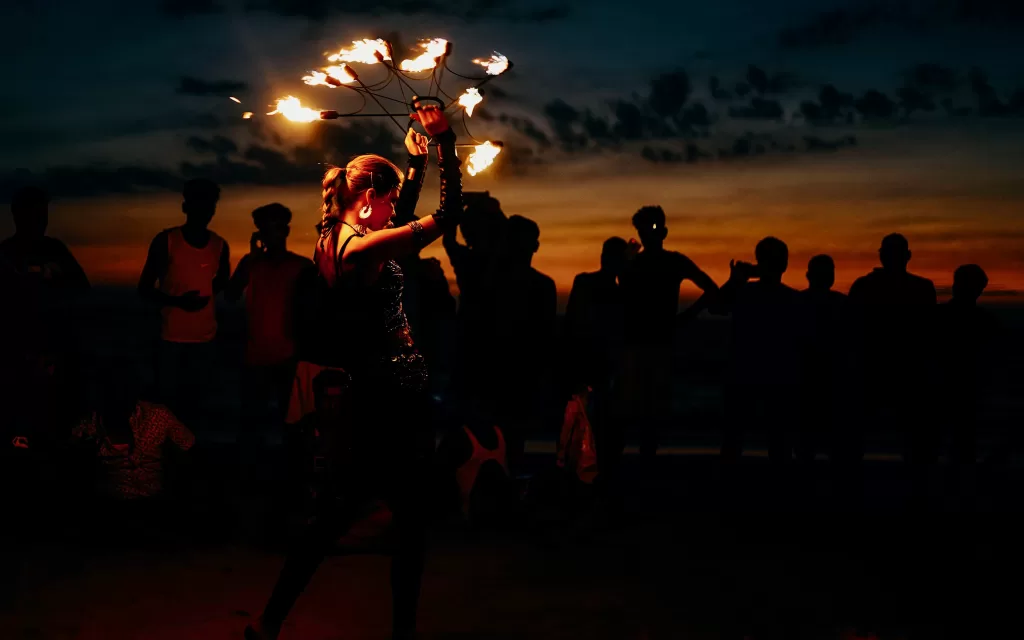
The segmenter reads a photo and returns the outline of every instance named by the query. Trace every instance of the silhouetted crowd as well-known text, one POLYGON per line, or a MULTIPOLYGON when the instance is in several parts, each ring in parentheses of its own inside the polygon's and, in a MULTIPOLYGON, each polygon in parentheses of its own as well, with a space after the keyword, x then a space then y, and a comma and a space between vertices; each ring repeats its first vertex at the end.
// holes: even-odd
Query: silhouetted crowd
MULTIPOLYGON (((807 263, 807 289, 795 290, 781 281, 790 264, 786 243, 771 236, 756 243, 754 263, 732 261, 730 277, 721 287, 688 257, 664 247, 668 229, 662 208, 646 205, 631 218, 640 241, 610 238, 602 246, 599 270, 575 277, 562 324, 558 325, 555 281, 531 266, 540 241, 539 225, 519 215, 507 216, 489 193, 466 193, 460 236, 446 231, 442 238, 458 288, 457 304, 439 260, 412 253, 398 262, 406 280, 402 303, 418 347, 431 366, 430 399, 421 420, 436 432, 446 433, 436 453, 465 514, 481 505, 472 492, 482 474, 510 481, 521 471, 525 442, 531 435, 556 433, 573 398, 587 415, 596 451, 597 485, 612 504, 620 498, 625 443, 636 442, 647 469, 673 419, 674 340, 702 313, 731 316, 731 352, 720 457, 726 486, 745 447, 766 444, 775 480, 794 490, 818 456, 828 456, 839 488, 855 501, 867 438, 899 436, 907 471, 924 495, 943 452, 953 481, 942 490, 969 492, 977 450, 977 424, 999 329, 993 315, 976 303, 988 284, 985 272, 973 263, 956 268, 951 301, 938 306, 933 282, 908 271, 912 251, 899 233, 884 237, 879 250, 880 267, 856 280, 847 295, 834 290, 835 264, 829 255, 817 255, 807 263), (680 286, 688 280, 703 292, 697 301, 679 312, 680 286)), ((244 451, 261 449, 267 430, 281 430, 294 478, 315 464, 308 439, 331 406, 331 381, 320 367, 304 361, 296 321, 297 295, 313 262, 287 249, 292 213, 280 203, 256 208, 249 250, 231 273, 228 244, 209 228, 221 193, 215 183, 193 179, 183 192, 184 224, 160 232, 151 243, 137 292, 159 312, 161 327, 154 389, 144 389, 135 361, 87 362, 77 327, 90 284, 66 245, 46 235, 48 197, 33 187, 17 192, 11 206, 17 233, 0 244, 0 283, 4 291, 2 409, 5 458, 34 461, 4 465, 14 476, 72 446, 88 450, 100 468, 99 492, 116 501, 158 497, 167 448, 189 451, 211 405, 211 383, 218 375, 216 296, 245 301, 247 329, 237 442, 244 451)), ((320 342, 344 339, 322 326, 313 338, 320 342)))

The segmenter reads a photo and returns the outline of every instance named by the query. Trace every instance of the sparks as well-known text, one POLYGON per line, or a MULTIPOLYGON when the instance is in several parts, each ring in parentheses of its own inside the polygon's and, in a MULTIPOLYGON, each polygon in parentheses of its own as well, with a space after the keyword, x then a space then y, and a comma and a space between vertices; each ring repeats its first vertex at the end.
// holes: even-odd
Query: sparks
POLYGON ((322 71, 311 71, 311 75, 304 76, 302 79, 306 84, 315 86, 320 85, 332 88, 341 84, 348 84, 355 81, 355 76, 344 62, 339 65, 331 66, 326 68, 322 71))
POLYGON ((329 55, 327 59, 331 62, 345 62, 349 63, 356 62, 366 64, 377 64, 379 61, 375 54, 378 53, 386 60, 391 60, 387 43, 382 39, 370 40, 372 39, 362 39, 364 40, 353 41, 352 46, 348 48, 342 49, 337 53, 329 55))
POLYGON ((474 107, 482 101, 482 96, 476 87, 470 87, 459 97, 458 104, 463 107, 468 115, 472 117, 474 107))
POLYGON ((471 176, 475 176, 490 166, 501 151, 502 147, 493 144, 489 141, 485 141, 484 143, 477 145, 474 150, 467 159, 467 169, 471 176))
POLYGON ((241 104, 241 101, 237 97, 231 96, 230 95, 229 99, 236 103, 241 104))
POLYGON ((416 72, 425 71, 435 68, 438 62, 438 58, 445 54, 448 43, 445 39, 436 38, 434 39, 421 41, 418 46, 425 51, 413 59, 408 59, 401 62, 400 67, 403 71, 416 72))
POLYGON ((287 119, 294 122, 312 122, 320 119, 320 110, 303 107, 299 99, 291 96, 276 100, 275 110, 267 113, 267 115, 281 114, 287 119))
POLYGON ((253 116, 253 112, 247 112, 249 111, 242 113, 242 118, 245 119, 251 119, 253 116))
POLYGON ((501 74, 507 70, 509 66, 509 62, 507 57, 495 51, 489 59, 474 59, 473 62, 484 67, 488 75, 496 76, 501 74))

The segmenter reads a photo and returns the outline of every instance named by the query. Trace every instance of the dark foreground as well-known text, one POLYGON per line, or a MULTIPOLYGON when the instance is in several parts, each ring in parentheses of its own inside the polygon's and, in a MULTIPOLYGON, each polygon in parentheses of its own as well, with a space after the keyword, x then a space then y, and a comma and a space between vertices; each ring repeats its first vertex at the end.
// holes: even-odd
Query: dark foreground
MULTIPOLYGON (((854 637, 907 638, 982 638, 1015 636, 1024 525, 1018 515, 1019 471, 989 470, 981 474, 978 487, 988 496, 971 516, 937 505, 927 512, 907 512, 900 464, 869 464, 867 508, 855 515, 827 509, 825 468, 799 500, 779 501, 767 483, 764 461, 745 459, 741 497, 724 503, 712 457, 662 457, 648 480, 650 488, 631 485, 626 516, 616 525, 593 513, 538 514, 516 532, 472 534, 449 520, 434 526, 421 606, 420 631, 423 639, 581 638, 586 639, 723 638, 785 639, 854 637)), ((85 512, 70 522, 53 513, 43 517, 45 532, 6 550, 21 577, 14 598, 0 615, 0 639, 239 638, 248 618, 258 614, 281 564, 280 541, 265 524, 266 493, 245 499, 231 493, 229 477, 207 487, 206 504, 194 504, 154 531, 104 527, 103 517, 85 512)), ((358 554, 329 559, 299 602, 281 637, 285 640, 387 638, 390 606, 385 556, 358 554)))

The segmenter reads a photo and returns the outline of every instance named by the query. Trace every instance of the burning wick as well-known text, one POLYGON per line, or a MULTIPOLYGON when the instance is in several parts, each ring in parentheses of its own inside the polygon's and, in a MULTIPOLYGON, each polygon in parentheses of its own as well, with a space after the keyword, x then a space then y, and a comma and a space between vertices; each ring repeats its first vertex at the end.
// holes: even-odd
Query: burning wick
POLYGON ((482 96, 478 89, 474 87, 470 87, 461 95, 458 101, 458 104, 463 107, 468 115, 472 118, 474 107, 482 101, 482 96))
POLYGON ((356 78, 353 72, 344 62, 339 65, 326 67, 323 71, 311 71, 311 75, 304 76, 303 81, 308 85, 316 86, 317 85, 327 86, 331 88, 354 82, 356 78))
POLYGON ((401 61, 400 68, 404 71, 417 72, 429 70, 435 68, 439 58, 447 52, 448 42, 444 39, 436 38, 422 41, 417 45, 425 51, 414 59, 409 59, 401 61))
POLYGON ((489 75, 496 76, 501 74, 507 70, 509 66, 509 62, 507 57, 495 51, 489 59, 474 59, 473 62, 485 67, 486 73, 489 75))
POLYGON ((231 96, 230 95, 229 99, 236 103, 241 104, 241 102, 237 97, 231 96))
POLYGON ((496 157, 502 151, 502 146, 493 144, 489 140, 476 146, 474 150, 467 159, 467 169, 471 176, 474 176, 481 172, 491 165, 496 157))
POLYGON ((253 116, 253 112, 245 112, 241 115, 243 119, 251 119, 253 116))
POLYGON ((383 39, 362 39, 364 40, 353 41, 352 46, 346 49, 342 49, 337 53, 328 56, 328 61, 333 62, 345 62, 349 63, 356 62, 366 64, 376 64, 381 61, 374 54, 379 53, 386 60, 391 60, 387 44, 383 39))
POLYGON ((294 122, 312 122, 320 119, 320 110, 303 107, 299 99, 291 95, 276 101, 275 110, 267 113, 267 115, 272 115, 281 114, 287 119, 294 122))

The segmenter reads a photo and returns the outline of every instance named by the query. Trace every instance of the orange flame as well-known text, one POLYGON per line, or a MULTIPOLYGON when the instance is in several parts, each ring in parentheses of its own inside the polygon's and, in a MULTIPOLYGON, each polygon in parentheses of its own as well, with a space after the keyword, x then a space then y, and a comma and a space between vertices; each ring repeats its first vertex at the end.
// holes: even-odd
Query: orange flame
POLYGON ((470 175, 474 176, 483 171, 492 164, 497 156, 501 151, 502 147, 494 145, 489 141, 485 141, 484 143, 477 145, 474 150, 467 159, 467 169, 470 175))
POLYGON ((429 70, 435 68, 439 57, 445 54, 448 42, 444 39, 437 38, 421 41, 418 46, 425 51, 413 59, 406 59, 401 62, 400 67, 403 71, 417 72, 429 70))
POLYGON ((342 49, 337 53, 328 56, 328 61, 333 62, 345 62, 349 63, 356 62, 366 64, 377 64, 379 61, 375 55, 378 51, 385 60, 391 60, 388 50, 387 43, 382 39, 370 40, 372 39, 365 39, 361 40, 353 41, 352 46, 347 48, 342 49))
POLYGON ((253 116, 253 112, 247 112, 249 111, 242 113, 242 118, 245 119, 251 119, 253 116))
POLYGON ((303 107, 299 99, 291 96, 276 100, 275 110, 267 113, 267 115, 281 114, 287 119, 294 122, 312 122, 320 119, 320 110, 303 107))
POLYGON ((489 59, 474 59, 473 62, 485 67, 486 73, 493 76, 499 75, 507 70, 509 66, 509 62, 507 57, 495 51, 489 59))
POLYGON ((483 100, 482 96, 476 87, 470 87, 459 97, 458 104, 463 107, 468 115, 472 117, 474 107, 483 100))
POLYGON ((311 75, 303 76, 303 80, 306 84, 315 86, 320 85, 334 88, 336 84, 328 81, 329 78, 335 80, 339 83, 344 84, 348 84, 355 81, 355 77, 349 68, 344 62, 339 65, 327 67, 322 71, 311 71, 311 75))

